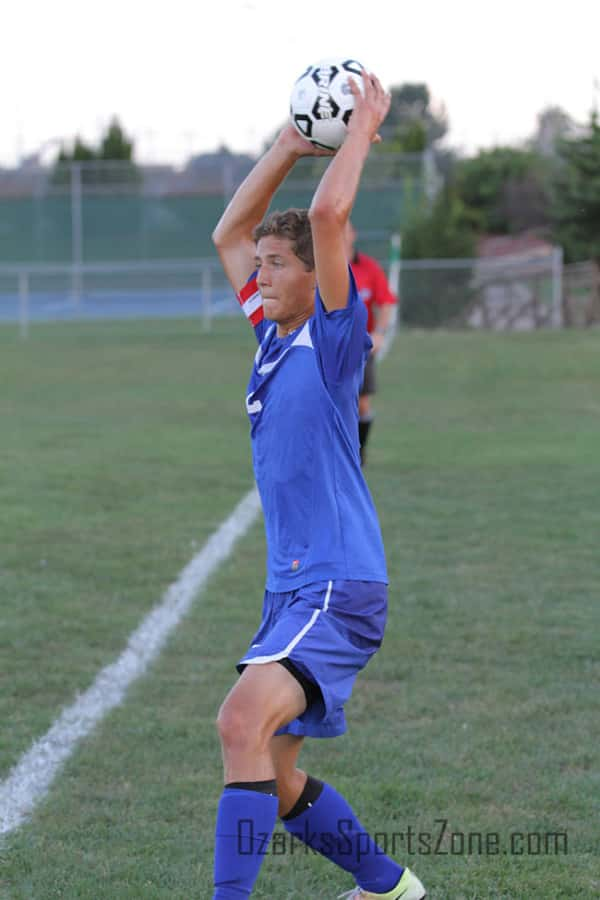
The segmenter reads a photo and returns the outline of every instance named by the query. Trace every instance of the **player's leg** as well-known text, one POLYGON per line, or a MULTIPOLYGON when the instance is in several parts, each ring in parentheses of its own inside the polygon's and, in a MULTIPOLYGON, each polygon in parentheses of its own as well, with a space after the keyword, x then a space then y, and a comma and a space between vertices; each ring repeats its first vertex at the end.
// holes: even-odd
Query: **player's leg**
POLYGON ((388 888, 397 886, 403 873, 403 868, 389 858, 376 846, 359 821, 347 801, 330 786, 307 774, 297 767, 297 760, 304 738, 289 734, 274 736, 271 741, 271 753, 276 773, 279 802, 279 814, 287 831, 296 839, 306 844, 351 874, 356 881, 380 889, 384 896, 388 888))
MULTIPOLYGON (((379 897, 388 900, 419 900, 426 895, 422 885, 414 875, 389 857, 376 845, 345 798, 330 785, 304 773, 297 765, 302 739, 287 733, 273 738, 271 744, 280 801, 280 814, 286 830, 296 839, 306 844, 352 875, 361 892, 356 897, 379 897)), ((327 615, 320 616, 313 627, 293 651, 293 663, 311 676, 320 690, 301 718, 302 723, 309 736, 322 737, 339 732, 343 706, 349 698, 354 678, 347 675, 353 668, 357 674, 379 645, 385 620, 385 586, 343 582, 334 582, 330 594, 327 615)))
POLYGON ((307 781, 307 774, 297 767, 297 760, 304 741, 303 737, 290 734, 283 734, 272 737, 271 742, 271 754, 275 770, 279 808, 279 816, 284 817, 293 809, 303 792, 307 781))
POLYGON ((239 900, 250 895, 264 857, 278 813, 277 787, 273 760, 270 750, 270 742, 275 730, 302 714, 306 706, 306 697, 303 688, 290 672, 276 662, 259 665, 248 665, 220 708, 217 724, 222 748, 225 777, 225 784, 218 808, 215 845, 215 890, 212 900, 239 900))
MULTIPOLYGON (((353 876, 356 883, 361 885, 366 896, 372 896, 368 891, 387 899, 388 893, 396 889, 403 875, 403 867, 386 855, 381 847, 377 846, 346 799, 330 785, 308 775, 304 781, 304 787, 293 807, 281 816, 285 828, 294 838, 304 843, 353 876)), ((283 781, 282 776, 277 784, 283 781)), ((388 894, 394 898, 396 894, 388 894)))
POLYGON ((307 774, 296 766, 304 738, 288 734, 274 736, 271 742, 271 752, 275 768, 279 798, 279 814, 287 831, 295 838, 308 845, 354 876, 356 880, 382 888, 397 887, 403 873, 403 868, 391 860, 377 847, 361 825, 349 804, 330 786, 307 774), (368 856, 368 865, 363 864, 368 856))
POLYGON ((279 814, 287 831, 297 840, 306 844, 352 875, 358 885, 349 896, 366 900, 422 900, 426 895, 422 884, 410 870, 401 866, 385 854, 367 832, 346 800, 331 786, 307 774, 296 766, 303 738, 288 734, 273 737, 271 744, 279 797, 279 814))
POLYGON ((227 696, 220 709, 217 724, 223 754, 225 782, 275 779, 275 773, 270 750, 271 737, 278 728, 300 715, 306 707, 305 693, 298 681, 291 673, 275 661, 263 664, 247 665, 242 674, 227 696))
POLYGON ((359 394, 359 440, 361 451, 361 461, 366 445, 370 429, 372 424, 373 416, 370 398, 369 394, 359 394))
POLYGON ((310 846, 353 875, 356 881, 378 888, 378 893, 368 892, 361 888, 356 888, 355 898, 383 897, 404 900, 421 900, 425 895, 423 887, 413 874, 388 858, 375 844, 363 828, 349 804, 330 786, 308 775, 296 766, 304 738, 289 734, 274 736, 271 742, 271 752, 275 768, 279 798, 279 813, 285 827, 293 837, 310 846), (391 885, 391 891, 384 890, 391 885))
POLYGON ((371 403, 371 396, 375 391, 376 387, 375 370, 375 355, 372 353, 366 361, 363 379, 359 394, 359 440, 361 460, 361 464, 366 463, 366 447, 370 431, 373 423, 374 415, 371 403))

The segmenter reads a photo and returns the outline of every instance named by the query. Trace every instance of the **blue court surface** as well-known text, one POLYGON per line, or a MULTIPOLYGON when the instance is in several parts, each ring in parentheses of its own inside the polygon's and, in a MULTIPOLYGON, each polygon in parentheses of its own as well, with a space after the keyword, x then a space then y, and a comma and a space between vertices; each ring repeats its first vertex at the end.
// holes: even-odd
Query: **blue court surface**
MULTIPOLYGON (((29 321, 84 320, 157 318, 207 318, 218 316, 239 314, 239 307, 233 292, 225 289, 213 290, 207 301, 198 289, 156 290, 147 289, 124 291, 84 291, 78 299, 63 291, 51 292, 32 292, 28 298, 25 318, 29 321)), ((0 293, 0 322, 18 322, 22 315, 18 294, 0 293)))

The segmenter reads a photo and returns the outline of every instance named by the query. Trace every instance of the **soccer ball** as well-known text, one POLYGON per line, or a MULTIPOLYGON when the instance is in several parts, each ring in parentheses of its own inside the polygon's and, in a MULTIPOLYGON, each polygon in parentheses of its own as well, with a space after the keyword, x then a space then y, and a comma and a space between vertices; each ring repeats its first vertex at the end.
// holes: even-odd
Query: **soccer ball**
POLYGON ((353 77, 362 92, 364 67, 355 59, 327 58, 309 66, 300 76, 295 83, 291 94, 290 109, 291 120, 298 131, 316 147, 332 150, 339 148, 346 137, 348 123, 354 107, 354 97, 348 82, 348 77, 353 77))

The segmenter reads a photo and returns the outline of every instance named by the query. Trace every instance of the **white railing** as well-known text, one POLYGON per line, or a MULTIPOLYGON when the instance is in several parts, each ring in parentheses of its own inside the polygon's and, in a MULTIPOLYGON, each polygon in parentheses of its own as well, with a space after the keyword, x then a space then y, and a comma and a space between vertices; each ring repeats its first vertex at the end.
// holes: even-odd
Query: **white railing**
MULTIPOLYGON (((53 319, 141 318, 161 316, 198 318, 205 330, 209 330, 213 316, 236 314, 237 304, 217 257, 188 260, 137 261, 59 265, 55 264, 22 264, 0 265, 0 321, 18 322, 22 338, 28 337, 32 322, 53 319)), ((386 250, 386 242, 381 241, 378 252, 382 264, 387 265, 391 287, 401 297, 401 313, 397 325, 438 326, 502 329, 559 328, 568 323, 563 321, 563 267, 560 247, 542 256, 472 259, 400 260, 400 238, 396 235, 386 241, 390 252, 388 260, 381 258, 386 250)))
POLYGON ((16 264, 0 265, 0 322, 18 320, 21 337, 28 338, 32 320, 44 320, 60 318, 112 318, 166 315, 200 317, 205 331, 210 329, 212 316, 226 303, 231 303, 231 312, 236 309, 233 293, 226 281, 219 261, 215 259, 73 264, 16 264))

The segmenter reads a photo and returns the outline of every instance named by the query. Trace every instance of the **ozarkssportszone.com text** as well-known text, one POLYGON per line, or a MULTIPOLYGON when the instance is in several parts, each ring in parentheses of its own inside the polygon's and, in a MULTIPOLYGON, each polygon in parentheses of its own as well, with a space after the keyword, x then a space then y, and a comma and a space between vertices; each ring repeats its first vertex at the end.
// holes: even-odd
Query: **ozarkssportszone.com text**
POLYGON ((252 819, 239 819, 237 833, 238 852, 242 855, 259 854, 279 856, 307 853, 329 854, 333 851, 341 855, 353 856, 359 860, 372 853, 392 856, 431 855, 442 856, 446 855, 461 856, 474 855, 493 856, 497 855, 526 856, 566 855, 568 851, 568 835, 566 831, 530 831, 514 830, 503 835, 498 831, 466 831, 450 829, 448 819, 435 819, 432 830, 418 830, 409 825, 404 831, 376 832, 370 836, 365 832, 354 832, 352 820, 341 819, 337 822, 335 832, 323 832, 309 829, 306 824, 301 836, 275 831, 272 836, 255 830, 252 819))

